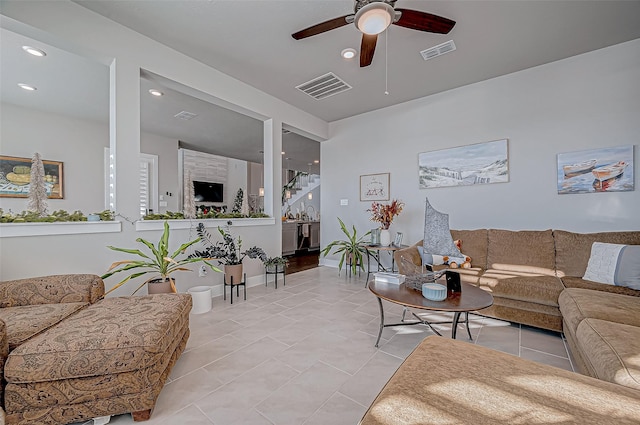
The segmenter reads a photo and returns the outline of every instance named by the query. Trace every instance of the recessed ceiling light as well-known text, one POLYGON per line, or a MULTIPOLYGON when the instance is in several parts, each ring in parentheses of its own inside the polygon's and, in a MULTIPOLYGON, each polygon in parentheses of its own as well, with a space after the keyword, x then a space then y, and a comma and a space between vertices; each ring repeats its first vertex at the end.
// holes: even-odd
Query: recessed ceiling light
POLYGON ((341 55, 344 59, 351 59, 355 57, 356 55, 356 50, 352 48, 346 48, 342 50, 341 55))
POLYGON ((321 161, 317 160, 312 161, 316 164, 317 164, 321 161))
POLYGON ((26 46, 22 46, 22 49, 26 52, 30 54, 38 57, 42 57, 46 56, 46 52, 40 49, 34 47, 28 46, 24 45, 26 46))
POLYGON ((164 95, 164 93, 156 89, 150 89, 149 92, 151 94, 154 96, 155 96, 159 97, 164 95))
POLYGON ((18 83, 18 86, 25 90, 29 91, 33 91, 37 90, 37 88, 33 86, 26 84, 22 83, 18 83))
POLYGON ((285 153, 285 151, 281 151, 281 154, 284 155, 285 153))

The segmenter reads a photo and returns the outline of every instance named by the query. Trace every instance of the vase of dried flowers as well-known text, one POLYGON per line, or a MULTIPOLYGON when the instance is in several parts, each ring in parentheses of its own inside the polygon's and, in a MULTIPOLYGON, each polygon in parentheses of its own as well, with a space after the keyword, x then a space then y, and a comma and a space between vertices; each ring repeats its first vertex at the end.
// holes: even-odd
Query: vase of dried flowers
POLYGON ((385 246, 389 246, 391 242, 391 236, 389 230, 389 228, 395 216, 399 215, 404 206, 404 203, 394 199, 390 204, 384 204, 376 202, 373 202, 371 208, 366 211, 371 212, 371 221, 380 223, 380 245, 385 246))
POLYGON ((385 247, 390 245, 391 241, 391 234, 389 230, 387 229, 381 229, 380 232, 380 245, 385 247))

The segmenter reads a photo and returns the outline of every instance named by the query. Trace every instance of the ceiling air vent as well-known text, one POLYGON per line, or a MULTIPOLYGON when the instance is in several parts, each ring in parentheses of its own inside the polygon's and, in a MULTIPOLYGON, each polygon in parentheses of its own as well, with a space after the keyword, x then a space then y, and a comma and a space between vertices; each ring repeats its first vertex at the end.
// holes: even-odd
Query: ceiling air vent
POLYGON ((173 116, 176 118, 181 119, 186 121, 194 118, 198 115, 197 114, 186 111, 182 111, 177 114, 173 116))
POLYGON ((450 52, 456 50, 456 46, 452 40, 446 42, 420 52, 424 59, 424 60, 428 60, 450 52))
POLYGON ((287 129, 283 128, 282 130, 282 134, 287 134, 291 133, 291 131, 287 129))
POLYGON ((350 85, 332 73, 328 73, 295 87, 310 96, 318 100, 343 92, 352 88, 350 85))

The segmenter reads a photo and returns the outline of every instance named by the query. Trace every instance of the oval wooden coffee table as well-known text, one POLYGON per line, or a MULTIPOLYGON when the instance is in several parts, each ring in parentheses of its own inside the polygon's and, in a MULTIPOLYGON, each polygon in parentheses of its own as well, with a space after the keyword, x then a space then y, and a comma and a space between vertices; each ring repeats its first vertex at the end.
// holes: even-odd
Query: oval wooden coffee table
POLYGON ((475 286, 461 282, 461 292, 455 293, 449 292, 447 298, 442 301, 432 301, 425 298, 420 291, 402 285, 378 282, 371 280, 368 284, 369 290, 377 297, 380 311, 380 323, 379 334, 374 347, 378 347, 382 332, 385 327, 421 324, 428 325, 435 334, 442 335, 431 325, 435 324, 452 323, 452 332, 451 337, 455 339, 460 316, 464 312, 467 331, 471 340, 471 334, 469 329, 468 316, 469 312, 483 309, 493 305, 493 298, 491 294, 475 286), (382 300, 384 300, 410 308, 435 311, 453 312, 454 314, 452 322, 429 322, 421 318, 411 311, 411 314, 418 320, 414 321, 404 321, 405 311, 400 323, 384 324, 384 312, 382 300))

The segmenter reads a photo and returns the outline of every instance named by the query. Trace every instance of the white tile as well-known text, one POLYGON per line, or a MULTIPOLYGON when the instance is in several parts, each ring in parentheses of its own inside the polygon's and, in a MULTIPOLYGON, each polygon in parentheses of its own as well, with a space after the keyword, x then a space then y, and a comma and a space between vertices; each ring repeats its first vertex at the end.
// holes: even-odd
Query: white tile
MULTIPOLYGON (((379 350, 374 347, 379 328, 379 306, 376 298, 364 285, 365 276, 346 278, 343 270, 339 277, 336 269, 321 267, 287 275, 287 287, 259 286, 247 288, 248 301, 239 300, 232 305, 220 297, 214 298, 211 312, 190 317, 191 336, 185 352, 176 364, 147 425, 320 425, 356 424, 384 385, 404 359, 431 331, 423 325, 384 328, 379 350)), ((559 334, 472 314, 470 320, 474 342, 498 350, 509 352, 531 360, 571 370, 564 342, 559 334)), ((397 304, 384 302, 386 323, 400 322, 403 308, 397 304)), ((110 422, 117 425, 134 424, 130 414, 114 416, 110 422)), ((431 320, 446 320, 450 315, 413 310, 431 320)), ((450 335, 450 325, 437 325, 447 339, 450 335)), ((467 341, 466 330, 462 325, 458 330, 458 339, 467 341)))
POLYGON ((315 413, 335 392, 348 378, 347 374, 320 362, 316 362, 308 369, 271 394, 268 398, 258 405, 256 409, 276 425, 282 425, 301 424, 315 413))

